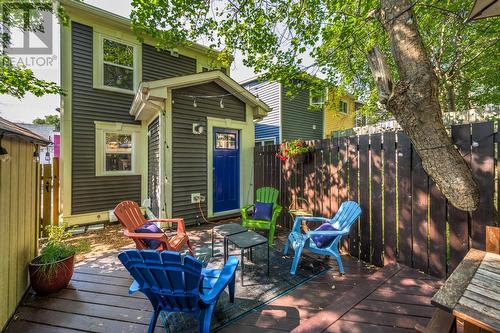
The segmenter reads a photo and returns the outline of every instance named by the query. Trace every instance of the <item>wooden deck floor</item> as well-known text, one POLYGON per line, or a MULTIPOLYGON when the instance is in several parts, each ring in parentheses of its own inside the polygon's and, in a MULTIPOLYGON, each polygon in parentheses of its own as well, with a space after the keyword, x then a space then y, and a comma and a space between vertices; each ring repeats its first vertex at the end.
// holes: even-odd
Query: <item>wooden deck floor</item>
MULTIPOLYGON (((403 266, 390 266, 380 269, 369 267, 349 257, 344 257, 344 263, 347 275, 340 277, 335 269, 317 277, 286 295, 279 298, 262 308, 223 328, 220 332, 281 332, 294 330, 298 332, 414 332, 415 323, 426 324, 434 310, 430 303, 431 298, 441 284, 438 280, 403 266)), ((79 264, 68 288, 48 297, 38 297, 29 293, 5 332, 9 333, 18 332, 27 333, 64 332, 146 332, 151 313, 151 307, 148 301, 141 295, 128 296, 128 287, 131 282, 131 278, 118 261, 115 252, 109 255, 79 264)), ((206 241, 204 234, 208 234, 205 229, 193 237, 196 241, 206 241)), ((156 332, 163 331, 159 323, 156 332)))

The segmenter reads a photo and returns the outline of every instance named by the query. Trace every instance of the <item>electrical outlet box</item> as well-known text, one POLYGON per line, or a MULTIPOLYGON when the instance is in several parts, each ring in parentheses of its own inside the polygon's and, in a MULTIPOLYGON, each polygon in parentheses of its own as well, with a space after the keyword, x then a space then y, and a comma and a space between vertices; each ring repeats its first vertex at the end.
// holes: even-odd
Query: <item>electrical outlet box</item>
POLYGON ((204 201, 204 197, 200 194, 202 193, 192 193, 191 196, 191 203, 199 203, 204 201))

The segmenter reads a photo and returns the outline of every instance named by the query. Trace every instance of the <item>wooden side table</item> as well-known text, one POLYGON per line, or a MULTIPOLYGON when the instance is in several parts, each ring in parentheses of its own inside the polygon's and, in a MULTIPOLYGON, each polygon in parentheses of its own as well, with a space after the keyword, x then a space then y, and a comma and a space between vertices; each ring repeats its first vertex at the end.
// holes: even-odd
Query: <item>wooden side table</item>
POLYGON ((500 332, 500 255, 473 249, 471 249, 438 292, 434 296, 431 300, 432 304, 452 314, 456 317, 464 321, 464 333, 473 333, 480 332, 480 329, 486 330, 490 332, 500 332))

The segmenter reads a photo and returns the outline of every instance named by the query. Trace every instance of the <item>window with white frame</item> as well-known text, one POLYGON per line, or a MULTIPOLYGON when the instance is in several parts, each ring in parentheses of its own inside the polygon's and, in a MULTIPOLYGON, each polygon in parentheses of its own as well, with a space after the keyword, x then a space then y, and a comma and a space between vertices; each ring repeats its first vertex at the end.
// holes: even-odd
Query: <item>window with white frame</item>
POLYGON ((96 34, 95 42, 94 67, 94 87, 96 88, 133 93, 137 85, 140 80, 138 67, 139 59, 138 44, 120 40, 97 33, 96 34))
POLYGON ((114 123, 96 122, 96 176, 103 176, 137 174, 136 157, 136 152, 138 151, 139 135, 142 127, 135 125, 127 125, 119 123, 114 123))
POLYGON ((260 146, 275 145, 276 143, 276 138, 272 137, 274 138, 265 138, 256 140, 255 143, 256 146, 260 146))
POLYGON ((340 103, 340 111, 343 113, 348 113, 348 103, 345 101, 341 100, 340 103))
POLYGON ((310 93, 310 105, 313 106, 320 106, 324 105, 325 101, 325 96, 324 92, 320 91, 321 92, 316 92, 311 90, 310 93))
POLYGON ((104 170, 105 172, 124 171, 132 171, 132 154, 133 134, 125 134, 109 132, 105 132, 105 145, 104 160, 105 158, 104 170))

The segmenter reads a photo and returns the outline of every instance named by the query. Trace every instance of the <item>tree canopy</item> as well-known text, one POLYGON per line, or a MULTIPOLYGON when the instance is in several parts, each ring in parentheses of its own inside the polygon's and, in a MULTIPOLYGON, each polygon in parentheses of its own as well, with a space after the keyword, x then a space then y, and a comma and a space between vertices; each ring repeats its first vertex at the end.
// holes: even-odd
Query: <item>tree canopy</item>
POLYGON ((43 118, 36 118, 33 120, 33 124, 45 124, 54 125, 56 131, 60 131, 60 119, 59 115, 47 115, 43 118))
MULTIPOLYGON (((165 0, 152 1, 134 0, 131 17, 134 30, 139 36, 150 35, 157 38, 159 48, 170 48, 194 39, 208 42, 212 47, 224 50, 221 57, 227 60, 237 51, 242 51, 244 64, 251 67, 258 73, 266 73, 266 78, 279 80, 286 84, 293 78, 300 77, 304 71, 324 77, 326 84, 341 85, 362 98, 367 103, 365 110, 372 113, 376 111, 375 104, 377 94, 366 57, 368 51, 377 44, 385 55, 391 53, 387 36, 381 23, 373 14, 373 10, 380 7, 380 2, 376 0, 342 1, 334 0, 309 0, 305 1, 287 0, 269 1, 255 0, 208 1, 186 0, 177 1, 165 0), (312 63, 305 63, 310 56, 312 63)), ((483 20, 471 23, 465 21, 474 0, 418 0, 413 2, 412 9, 417 17, 422 38, 440 85, 440 99, 443 110, 464 110, 473 106, 494 103, 500 98, 500 76, 496 75, 500 64, 500 28, 499 19, 483 20)), ((397 79, 393 61, 389 56, 389 65, 397 79)))

